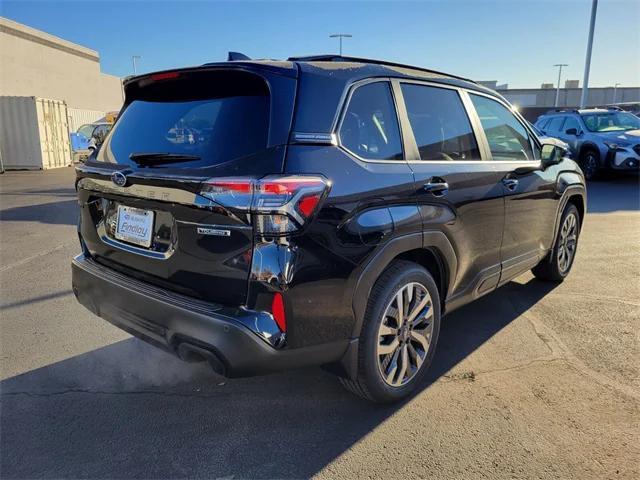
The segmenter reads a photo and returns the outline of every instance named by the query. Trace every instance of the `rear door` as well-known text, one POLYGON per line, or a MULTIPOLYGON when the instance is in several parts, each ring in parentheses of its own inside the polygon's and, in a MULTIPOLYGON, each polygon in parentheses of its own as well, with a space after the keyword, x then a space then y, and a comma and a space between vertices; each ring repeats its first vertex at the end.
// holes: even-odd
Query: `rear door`
POLYGON ((572 152, 578 153, 578 140, 581 133, 582 129, 577 119, 573 116, 567 116, 563 125, 562 129, 562 133, 559 137, 568 144, 572 152), (575 128, 575 132, 573 131, 575 128))
POLYGON ((251 198, 251 188, 245 180, 282 172, 285 147, 292 113, 296 79, 288 72, 274 74, 245 69, 211 68, 161 73, 138 78, 127 85, 125 107, 95 158, 79 168, 78 183, 81 211, 80 232, 86 251, 97 261, 123 273, 155 285, 212 302, 237 305, 245 302, 253 241, 253 226, 246 208, 251 198))
MULTIPOLYGON (((524 122, 515 115, 507 104, 492 97, 470 92, 470 97, 482 125, 494 167, 499 174, 505 197, 505 224, 501 251, 502 267, 501 284, 536 265, 551 244, 557 207, 556 188, 557 166, 552 166, 543 170, 540 158, 540 149, 534 137, 527 128, 524 122)), ((565 121, 564 117, 552 118, 551 124, 560 125, 565 121)))
POLYGON ((458 258, 458 271, 454 282, 453 291, 449 292, 451 305, 461 303, 492 290, 498 283, 500 271, 500 249, 504 219, 503 191, 499 178, 489 162, 483 161, 480 145, 465 106, 468 101, 465 92, 448 86, 402 81, 397 81, 396 85, 403 97, 408 130, 415 150, 406 154, 414 174, 417 203, 422 214, 424 231, 439 230, 445 233, 453 245, 458 258))

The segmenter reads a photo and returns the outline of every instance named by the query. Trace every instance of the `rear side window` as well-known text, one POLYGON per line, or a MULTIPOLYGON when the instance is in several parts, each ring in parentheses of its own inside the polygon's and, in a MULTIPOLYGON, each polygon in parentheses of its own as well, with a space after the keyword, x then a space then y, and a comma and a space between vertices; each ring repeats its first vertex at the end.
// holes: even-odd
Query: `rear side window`
POLYGON ((550 132, 560 132, 561 129, 564 122, 565 118, 564 116, 559 116, 552 118, 552 119, 547 126, 546 130, 550 132))
POLYGON ((453 90, 412 84, 401 84, 402 91, 409 119, 421 158, 423 160, 480 160, 479 149, 463 104, 457 92, 453 90))
POLYGON ((341 145, 354 154, 365 159, 380 160, 399 160, 403 158, 399 126, 389 82, 375 82, 358 87, 353 93, 351 97, 340 127, 339 134, 341 145))
POLYGON ((540 130, 544 130, 549 122, 551 120, 548 118, 541 118, 536 122, 535 127, 539 129, 540 130))
POLYGON ((524 126, 504 105, 487 97, 471 94, 470 96, 478 114, 492 154, 493 160, 535 160, 528 132, 524 126))
POLYGON ((264 150, 268 144, 270 100, 268 88, 262 79, 256 76, 251 77, 228 74, 216 74, 190 77, 140 88, 135 94, 134 99, 122 113, 107 142, 100 152, 98 160, 129 164, 129 155, 139 153, 156 153, 194 156, 198 159, 188 165, 195 167, 215 165, 264 150))

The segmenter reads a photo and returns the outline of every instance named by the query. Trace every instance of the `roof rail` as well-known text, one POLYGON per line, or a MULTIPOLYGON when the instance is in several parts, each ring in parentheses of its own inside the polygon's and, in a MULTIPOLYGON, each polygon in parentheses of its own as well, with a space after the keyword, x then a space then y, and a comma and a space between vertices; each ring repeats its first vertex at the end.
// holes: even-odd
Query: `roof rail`
POLYGON ((317 55, 294 57, 290 57, 286 60, 296 62, 294 61, 309 62, 317 61, 336 62, 351 62, 375 64, 377 65, 407 68, 420 71, 437 74, 477 84, 476 81, 463 77, 451 74, 416 66, 410 65, 375 59, 371 59, 359 57, 344 56, 333 54, 320 54, 322 55, 317 55))
POLYGON ((578 111, 577 109, 565 108, 555 108, 547 111, 545 114, 560 113, 578 113, 578 111))

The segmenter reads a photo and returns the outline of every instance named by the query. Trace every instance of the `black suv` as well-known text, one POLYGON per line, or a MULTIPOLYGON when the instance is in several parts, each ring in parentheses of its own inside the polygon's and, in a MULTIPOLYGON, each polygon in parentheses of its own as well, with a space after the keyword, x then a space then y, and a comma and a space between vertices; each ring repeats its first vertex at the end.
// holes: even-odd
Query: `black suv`
POLYGON ((433 359, 442 315, 490 292, 531 268, 538 278, 560 282, 570 271, 585 210, 585 185, 580 169, 555 145, 542 145, 524 120, 498 94, 469 80, 428 70, 379 61, 333 56, 317 56, 275 61, 232 61, 132 77, 125 82, 126 101, 118 120, 97 154, 77 169, 82 254, 73 260, 73 290, 79 301, 91 311, 128 332, 191 361, 208 361, 217 372, 232 378, 309 365, 322 365, 339 375, 349 390, 380 403, 398 400, 411 393, 433 359))

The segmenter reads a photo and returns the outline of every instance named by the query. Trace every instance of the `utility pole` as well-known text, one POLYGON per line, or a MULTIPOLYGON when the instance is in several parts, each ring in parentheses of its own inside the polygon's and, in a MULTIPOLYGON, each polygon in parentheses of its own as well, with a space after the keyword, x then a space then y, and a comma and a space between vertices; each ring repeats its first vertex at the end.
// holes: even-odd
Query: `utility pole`
POLYGON ((559 67, 558 76, 558 80, 556 92, 555 103, 555 107, 558 107, 559 103, 559 99, 560 87, 562 68, 569 65, 567 64, 555 64, 554 67, 559 67))
POLYGON ((617 101, 617 88, 622 84, 618 83, 615 83, 614 87, 613 96, 613 102, 611 103, 615 104, 617 101))
POLYGON ((587 48, 585 61, 585 65, 581 98, 580 104, 580 108, 585 108, 587 102, 588 92, 588 85, 592 50, 597 8, 598 0, 592 0, 591 14, 589 31, 587 48))
POLYGON ((136 75, 137 75, 137 67, 136 60, 138 60, 142 58, 140 55, 133 55, 131 56, 133 67, 133 74, 136 75))
POLYGON ((352 38, 352 35, 347 33, 340 33, 338 34, 332 34, 328 37, 331 38, 339 38, 339 55, 342 56, 343 50, 342 44, 343 40, 343 38, 352 38))

